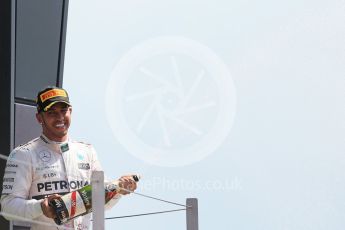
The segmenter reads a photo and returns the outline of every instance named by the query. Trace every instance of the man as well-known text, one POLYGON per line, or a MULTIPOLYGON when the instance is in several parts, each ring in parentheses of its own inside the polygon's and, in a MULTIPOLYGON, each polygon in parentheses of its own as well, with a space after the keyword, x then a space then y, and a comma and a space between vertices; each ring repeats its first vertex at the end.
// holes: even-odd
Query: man
MULTIPOLYGON (((14 149, 8 158, 3 181, 3 189, 1 199, 2 212, 8 220, 13 219, 21 218, 33 220, 31 230, 52 229, 87 229, 90 224, 90 215, 80 216, 62 226, 55 225, 53 219, 55 215, 54 211, 48 204, 51 199, 78 189, 90 183, 92 171, 101 170, 97 155, 92 145, 73 141, 68 136, 68 130, 70 126, 71 120, 72 109, 67 92, 63 88, 49 87, 38 93, 36 101, 37 105, 37 112, 36 116, 37 120, 42 126, 42 132, 41 136, 29 142, 14 149)), ((134 191, 137 187, 136 183, 131 176, 123 176, 119 179, 119 185, 125 189, 134 191)), ((111 199, 106 208, 112 207, 117 202, 121 195, 125 195, 129 193, 123 190, 111 199)))

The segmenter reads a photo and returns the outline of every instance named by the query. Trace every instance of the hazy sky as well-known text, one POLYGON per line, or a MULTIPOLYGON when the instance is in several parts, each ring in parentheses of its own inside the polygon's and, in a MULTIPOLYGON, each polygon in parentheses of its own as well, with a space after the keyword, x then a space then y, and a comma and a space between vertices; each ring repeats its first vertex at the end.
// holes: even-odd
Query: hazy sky
MULTIPOLYGON (((74 139, 81 139, 94 144, 106 174, 113 179, 130 172, 138 173, 143 176, 138 192, 182 203, 189 197, 199 198, 199 229, 291 230, 343 229, 345 224, 345 175, 344 171, 345 91, 345 1, 268 1, 215 1, 177 0, 171 1, 143 0, 139 1, 87 0, 74 0, 69 2, 69 8, 64 77, 64 86, 69 92, 74 107, 71 134, 74 139)), ((185 229, 185 212, 106 221, 107 229, 122 229, 179 230, 185 229)), ((133 195, 122 199, 118 205, 106 213, 108 217, 180 208, 175 206, 133 195)))

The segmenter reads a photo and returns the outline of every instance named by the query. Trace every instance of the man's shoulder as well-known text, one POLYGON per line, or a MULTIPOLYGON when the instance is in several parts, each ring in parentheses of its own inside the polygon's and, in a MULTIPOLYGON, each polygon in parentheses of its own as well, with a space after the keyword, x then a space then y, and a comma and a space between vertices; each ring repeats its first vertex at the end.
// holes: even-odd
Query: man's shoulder
POLYGON ((36 138, 26 143, 20 145, 13 149, 9 156, 9 160, 16 159, 27 159, 27 157, 30 157, 31 153, 34 151, 35 147, 36 146, 39 139, 40 138, 36 138))
POLYGON ((12 151, 14 151, 18 152, 18 151, 22 152, 22 151, 26 152, 30 151, 35 147, 39 140, 39 137, 36 138, 18 146, 12 151))
POLYGON ((72 144, 79 146, 87 147, 88 148, 92 148, 93 147, 92 144, 88 143, 89 142, 79 141, 74 140, 70 142, 72 142, 72 144))
POLYGON ((93 148, 92 144, 82 141, 72 141, 72 149, 78 153, 78 154, 82 154, 93 155, 96 153, 94 147, 93 148))

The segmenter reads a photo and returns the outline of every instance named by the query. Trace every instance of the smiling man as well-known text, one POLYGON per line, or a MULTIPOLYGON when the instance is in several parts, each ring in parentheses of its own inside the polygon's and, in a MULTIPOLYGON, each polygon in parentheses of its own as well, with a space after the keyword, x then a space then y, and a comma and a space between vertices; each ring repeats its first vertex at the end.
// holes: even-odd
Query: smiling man
POLYGON ((71 121, 71 117, 72 109, 67 92, 64 89, 52 88, 49 87, 39 93, 36 100, 38 113, 36 115, 37 120, 42 126, 42 130, 44 135, 51 140, 59 142, 63 142, 67 140, 67 135, 68 131, 71 121))
MULTIPOLYGON (((50 200, 59 196, 78 189, 90 183, 92 171, 98 171, 102 170, 95 150, 92 145, 70 140, 68 133, 71 122, 72 108, 68 94, 65 89, 54 87, 48 87, 38 93, 36 101, 37 107, 37 112, 36 117, 42 128, 42 132, 41 136, 25 144, 18 147, 12 151, 8 159, 3 180, 3 189, 1 199, 2 212, 7 220, 18 219, 33 220, 31 230, 50 229, 87 229, 90 224, 90 214, 78 217, 62 226, 55 225, 53 219, 55 216, 55 212, 48 204, 50 200)), ((120 186, 133 191, 137 186, 131 175, 127 175, 119 178, 120 186)), ((125 191, 122 191, 118 194, 114 194, 111 202, 107 203, 107 208, 112 207, 122 195, 129 194, 125 191)))

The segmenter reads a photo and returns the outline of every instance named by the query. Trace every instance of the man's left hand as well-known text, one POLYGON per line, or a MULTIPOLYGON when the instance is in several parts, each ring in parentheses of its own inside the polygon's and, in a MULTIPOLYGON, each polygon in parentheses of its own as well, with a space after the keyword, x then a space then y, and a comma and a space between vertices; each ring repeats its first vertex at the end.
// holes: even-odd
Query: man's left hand
MULTIPOLYGON (((133 175, 124 175, 126 176, 122 176, 118 179, 119 183, 119 187, 128 190, 132 191, 136 190, 137 186, 137 182, 133 179, 133 175)), ((119 192, 120 194, 125 195, 129 194, 131 192, 121 189, 119 192)))

